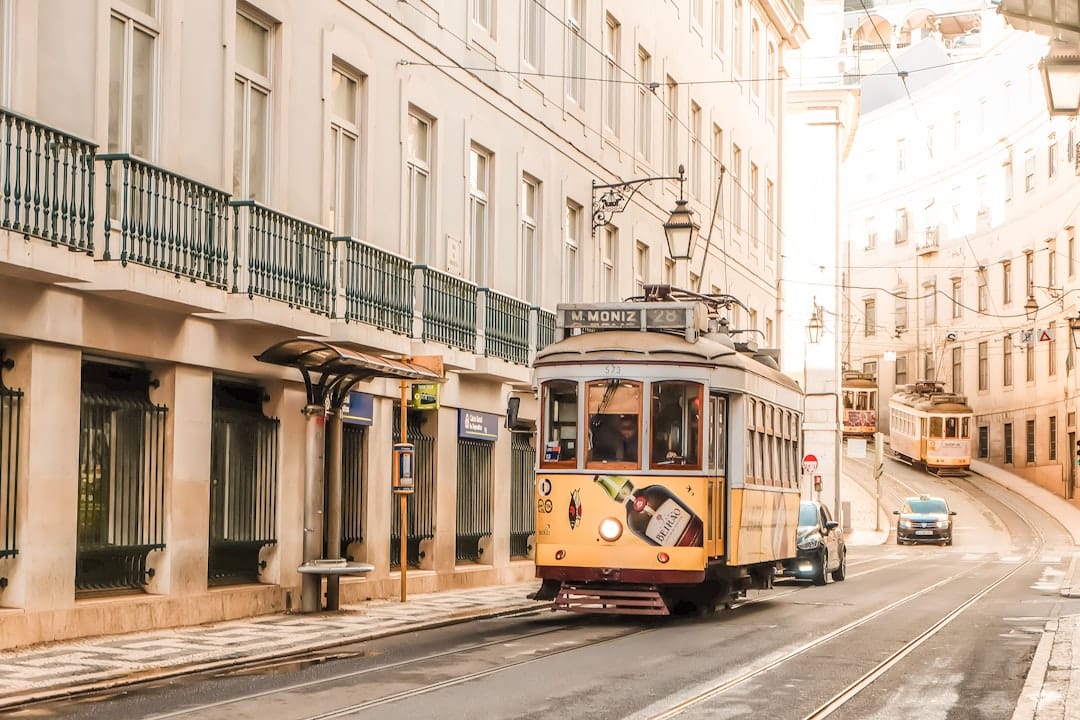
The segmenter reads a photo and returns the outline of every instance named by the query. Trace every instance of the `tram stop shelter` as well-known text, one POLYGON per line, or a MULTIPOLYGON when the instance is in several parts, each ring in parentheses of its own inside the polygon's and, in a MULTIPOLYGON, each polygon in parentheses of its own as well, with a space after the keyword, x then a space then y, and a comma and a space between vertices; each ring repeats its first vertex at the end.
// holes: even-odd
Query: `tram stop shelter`
POLYGON ((257 361, 299 369, 304 382, 306 393, 305 417, 304 515, 303 563, 298 569, 302 576, 300 608, 304 612, 315 612, 321 609, 320 591, 323 577, 327 577, 326 610, 339 610, 339 580, 342 575, 364 574, 374 569, 371 564, 346 562, 340 555, 342 527, 342 407, 350 392, 358 383, 379 378, 436 382, 443 380, 439 373, 406 360, 392 359, 364 352, 349 342, 335 343, 312 339, 291 339, 271 346, 255 357, 257 361), (327 518, 325 537, 327 557, 322 558, 324 537, 323 517, 327 518), (326 423, 329 422, 330 442, 325 454, 326 423), (326 504, 324 508, 324 481, 326 504))

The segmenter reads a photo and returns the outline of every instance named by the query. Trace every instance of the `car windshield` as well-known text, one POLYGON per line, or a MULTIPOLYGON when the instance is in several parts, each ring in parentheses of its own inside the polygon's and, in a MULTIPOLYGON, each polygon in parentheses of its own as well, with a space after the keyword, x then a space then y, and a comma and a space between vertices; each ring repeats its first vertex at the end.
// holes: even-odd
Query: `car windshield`
POLYGON ((940 499, 913 499, 908 501, 907 500, 905 512, 914 513, 947 513, 948 509, 944 500, 940 499))
POLYGON ((817 525, 817 511, 816 506, 812 503, 807 503, 805 502, 800 504, 800 514, 798 522, 800 526, 817 525))

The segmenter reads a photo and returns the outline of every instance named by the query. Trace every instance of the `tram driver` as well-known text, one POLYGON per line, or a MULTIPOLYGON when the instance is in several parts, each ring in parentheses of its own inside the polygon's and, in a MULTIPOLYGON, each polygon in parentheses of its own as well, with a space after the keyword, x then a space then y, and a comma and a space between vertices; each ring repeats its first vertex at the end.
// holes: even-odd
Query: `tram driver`
POLYGON ((625 415, 617 419, 617 423, 606 423, 597 429, 600 436, 595 444, 595 460, 610 461, 636 463, 638 459, 638 452, 639 442, 636 416, 630 415, 625 415))

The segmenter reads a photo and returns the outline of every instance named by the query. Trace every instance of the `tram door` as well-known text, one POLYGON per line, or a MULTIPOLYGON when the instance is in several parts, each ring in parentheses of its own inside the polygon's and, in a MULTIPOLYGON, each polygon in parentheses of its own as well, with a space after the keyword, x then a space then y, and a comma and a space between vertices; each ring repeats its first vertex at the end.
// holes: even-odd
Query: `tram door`
POLYGON ((724 554, 724 517, 726 510, 724 502, 725 492, 726 452, 726 398, 716 395, 711 395, 709 413, 711 419, 710 452, 710 468, 708 496, 708 529, 705 548, 710 558, 724 554))

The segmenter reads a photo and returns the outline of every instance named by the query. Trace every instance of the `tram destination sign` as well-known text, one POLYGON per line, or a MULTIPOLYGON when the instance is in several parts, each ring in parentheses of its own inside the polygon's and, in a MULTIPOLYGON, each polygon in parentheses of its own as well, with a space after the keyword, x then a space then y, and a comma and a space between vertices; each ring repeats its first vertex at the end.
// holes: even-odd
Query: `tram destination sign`
POLYGON ((558 307, 557 324, 560 328, 571 329, 611 330, 616 329, 643 330, 685 330, 694 327, 693 307, 685 303, 618 303, 579 305, 562 305, 558 307))

